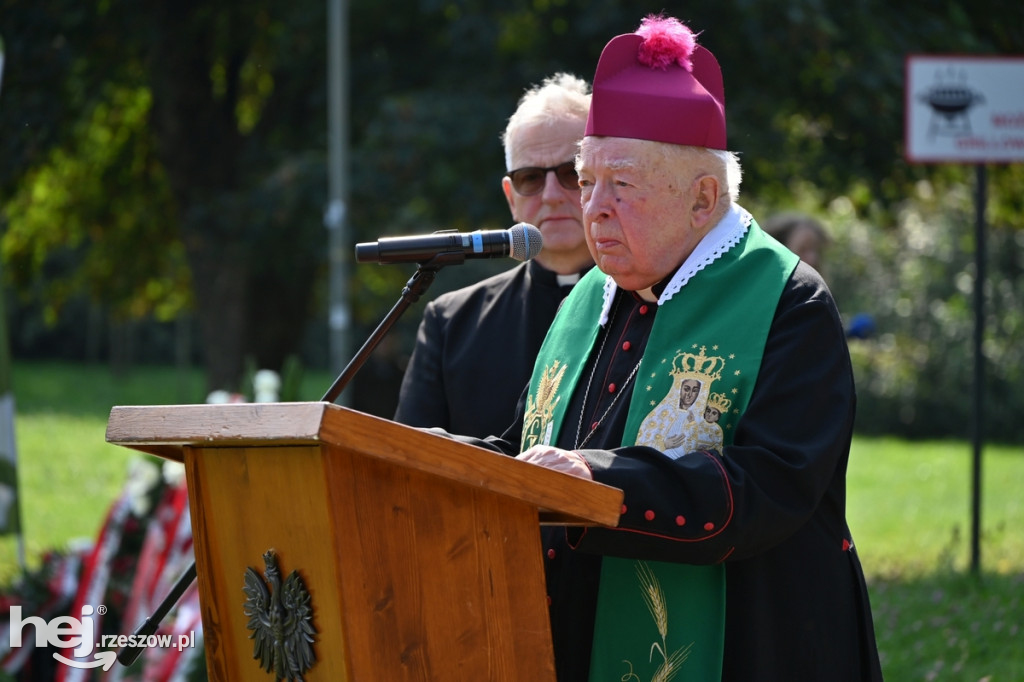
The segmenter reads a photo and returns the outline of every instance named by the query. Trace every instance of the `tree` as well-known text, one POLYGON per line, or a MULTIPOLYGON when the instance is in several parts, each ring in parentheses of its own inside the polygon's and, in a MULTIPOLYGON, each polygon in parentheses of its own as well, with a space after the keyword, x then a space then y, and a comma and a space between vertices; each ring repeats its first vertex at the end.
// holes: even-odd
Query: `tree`
MULTIPOLYGON (((6 94, 17 106, 0 109, 0 126, 18 133, 0 138, 0 186, 6 270, 23 292, 34 291, 54 309, 83 287, 124 316, 196 310, 210 387, 237 387, 245 358, 278 369, 285 355, 296 352, 313 311, 322 311, 324 253, 325 45, 324 1, 161 0, 144 4, 115 0, 89 5, 63 0, 0 0, 0 10, 10 35, 6 94)), ((351 205, 347 216, 358 241, 389 234, 506 226, 510 217, 498 189, 503 167, 499 134, 523 89, 560 69, 590 78, 602 47, 613 35, 634 30, 643 14, 662 11, 664 3, 568 0, 497 4, 474 0, 351 0, 351 205)), ((957 2, 885 3, 878 0, 731 0, 679 10, 719 59, 725 76, 730 145, 744 155, 744 201, 783 207, 805 196, 848 200, 856 211, 895 231, 894 211, 922 179, 941 189, 969 182, 966 170, 912 166, 902 160, 903 59, 911 52, 1010 53, 1024 43, 1018 6, 1007 0, 980 0, 968 9, 957 2)), ((402 268, 358 267, 352 271, 356 324, 373 325, 411 273, 402 268)), ((1010 230, 1023 227, 1019 172, 1009 169, 992 175, 993 218, 1010 230)), ((465 283, 496 264, 472 264, 438 277, 437 291, 465 283)), ((408 339, 417 322, 413 313, 396 330, 408 339)))
POLYGON ((271 3, 169 2, 145 5, 114 1, 94 8, 60 2, 44 4, 8 1, 3 13, 20 21, 11 96, 29 106, 15 109, 7 118, 13 129, 32 131, 14 141, 2 177, 6 186, 20 188, 4 211, 9 228, 3 239, 6 257, 21 265, 15 280, 24 290, 38 283, 54 315, 70 294, 87 286, 94 296, 130 316, 162 311, 173 316, 189 303, 195 306, 203 341, 210 387, 237 388, 247 356, 260 365, 279 368, 300 339, 320 258, 310 234, 318 231, 322 199, 314 189, 323 169, 309 153, 321 147, 322 135, 308 135, 309 121, 322 119, 322 69, 317 67, 324 40, 321 4, 301 3, 282 16, 272 15, 271 3), (40 78, 24 65, 36 62, 51 66, 50 78, 40 78), (291 339, 267 330, 286 329, 291 339), (71 272, 61 269, 61 260, 72 263, 71 272), (302 90, 319 79, 318 88, 302 90))

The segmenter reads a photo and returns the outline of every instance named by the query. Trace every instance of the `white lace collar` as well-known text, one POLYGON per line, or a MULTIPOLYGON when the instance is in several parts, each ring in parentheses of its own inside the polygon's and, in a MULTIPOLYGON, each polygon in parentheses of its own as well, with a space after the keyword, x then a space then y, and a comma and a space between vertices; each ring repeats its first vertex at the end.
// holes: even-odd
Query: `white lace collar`
MULTIPOLYGON (((693 251, 676 272, 656 303, 660 306, 668 301, 688 283, 692 277, 726 253, 744 237, 753 219, 752 215, 740 206, 732 204, 729 211, 709 233, 701 240, 693 251)), ((599 324, 603 327, 607 322, 611 306, 617 287, 611 276, 606 276, 602 309, 599 324)))

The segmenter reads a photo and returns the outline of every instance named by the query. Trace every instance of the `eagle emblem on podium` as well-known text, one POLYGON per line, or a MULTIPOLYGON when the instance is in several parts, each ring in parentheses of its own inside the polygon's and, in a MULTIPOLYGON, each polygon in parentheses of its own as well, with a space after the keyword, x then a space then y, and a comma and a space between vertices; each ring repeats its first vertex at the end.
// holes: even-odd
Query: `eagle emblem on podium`
POLYGON ((282 581, 275 554, 272 549, 263 554, 266 581, 251 567, 246 567, 243 590, 246 595, 244 614, 248 617, 247 628, 252 632, 248 637, 254 641, 253 658, 259 661, 260 667, 275 676, 276 680, 303 681, 303 676, 316 662, 313 646, 316 633, 312 620, 311 598, 300 575, 294 570, 282 581))

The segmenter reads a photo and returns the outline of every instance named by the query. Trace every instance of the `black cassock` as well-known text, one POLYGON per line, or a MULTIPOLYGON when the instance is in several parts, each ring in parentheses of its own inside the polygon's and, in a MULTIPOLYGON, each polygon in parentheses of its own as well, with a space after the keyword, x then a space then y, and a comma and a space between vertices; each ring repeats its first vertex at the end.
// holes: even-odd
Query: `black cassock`
MULTIPOLYGON (((645 345, 657 308, 624 291, 596 370, 593 351, 571 402, 556 446, 575 450, 597 421, 601 422, 581 450, 597 481, 624 490, 624 512, 616 529, 544 528, 544 553, 559 682, 586 681, 601 554, 696 564, 724 563, 726 570, 726 622, 723 679, 731 682, 770 681, 866 681, 882 679, 864 576, 845 517, 846 475, 856 401, 851 364, 840 318, 826 285, 815 271, 801 262, 780 297, 749 406, 738 422, 734 440, 722 453, 691 453, 674 460, 647 446, 620 447, 633 382, 623 388, 645 345)), ((502 439, 464 439, 512 454, 517 453, 522 414, 502 439)))

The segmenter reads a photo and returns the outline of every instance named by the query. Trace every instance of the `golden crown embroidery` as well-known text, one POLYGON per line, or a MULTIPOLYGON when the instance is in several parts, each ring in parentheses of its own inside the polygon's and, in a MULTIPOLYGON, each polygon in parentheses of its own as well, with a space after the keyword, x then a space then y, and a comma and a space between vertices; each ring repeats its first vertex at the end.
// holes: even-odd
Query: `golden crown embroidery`
POLYGON ((726 358, 720 355, 707 355, 707 346, 701 346, 698 353, 677 351, 668 372, 672 379, 671 387, 661 401, 655 405, 642 422, 636 444, 653 446, 675 459, 690 452, 705 450, 722 451, 724 440, 720 418, 728 415, 734 401, 724 392, 712 392, 712 385, 721 379, 727 363, 726 358))

